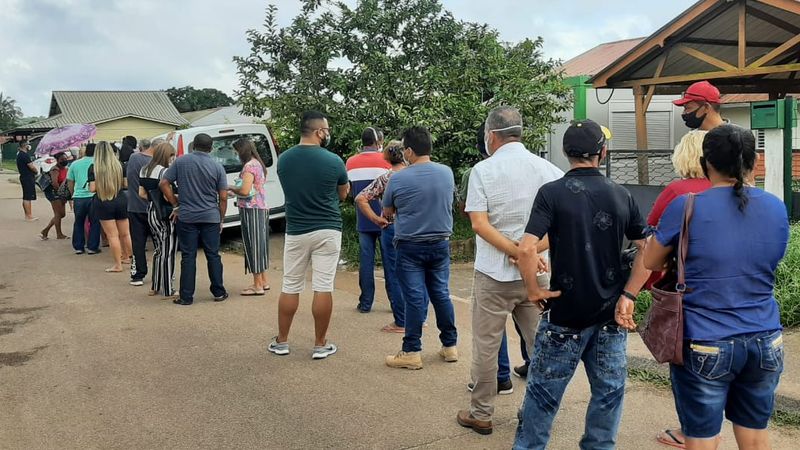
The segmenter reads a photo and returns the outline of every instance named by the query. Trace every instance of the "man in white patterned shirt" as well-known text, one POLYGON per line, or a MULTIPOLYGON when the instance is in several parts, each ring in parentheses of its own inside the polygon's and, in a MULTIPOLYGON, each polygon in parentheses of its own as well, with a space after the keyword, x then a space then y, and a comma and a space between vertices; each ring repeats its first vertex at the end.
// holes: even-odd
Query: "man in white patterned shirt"
POLYGON ((465 211, 469 214, 476 236, 476 250, 472 316, 473 336, 473 357, 471 377, 474 384, 470 409, 459 411, 457 418, 458 423, 481 434, 491 434, 492 428, 493 403, 497 390, 498 353, 509 313, 513 315, 526 343, 533 344, 540 311, 536 305, 530 302, 519 270, 510 260, 516 256, 518 242, 522 237, 532 209, 534 201, 540 187, 563 176, 563 172, 551 163, 531 153, 521 142, 523 129, 522 118, 517 109, 503 105, 490 112, 485 125, 485 141, 487 150, 491 157, 475 165, 470 176, 465 211))

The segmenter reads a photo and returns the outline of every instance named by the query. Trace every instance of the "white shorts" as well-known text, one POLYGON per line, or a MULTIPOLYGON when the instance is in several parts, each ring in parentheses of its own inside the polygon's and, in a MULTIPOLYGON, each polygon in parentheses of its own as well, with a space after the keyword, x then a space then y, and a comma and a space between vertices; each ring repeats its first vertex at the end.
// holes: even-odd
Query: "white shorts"
POLYGON ((312 287, 314 292, 333 292, 336 272, 340 256, 342 232, 334 230, 320 230, 300 235, 285 235, 284 262, 284 268, 282 292, 289 294, 300 294, 305 288, 306 272, 310 262, 312 267, 312 287))

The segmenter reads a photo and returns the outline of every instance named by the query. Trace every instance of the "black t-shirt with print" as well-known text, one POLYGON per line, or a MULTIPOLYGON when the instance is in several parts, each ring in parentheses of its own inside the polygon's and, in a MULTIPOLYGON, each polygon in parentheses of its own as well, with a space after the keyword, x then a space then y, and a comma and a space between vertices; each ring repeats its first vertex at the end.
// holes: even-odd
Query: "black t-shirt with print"
POLYGON ((35 178, 35 176, 28 166, 32 162, 28 152, 17 152, 16 163, 17 167, 20 178, 26 181, 33 181, 35 178))
POLYGON ((627 189, 614 183, 594 168, 580 168, 569 171, 563 178, 544 185, 539 191, 525 232, 541 239, 546 233, 549 237, 552 276, 551 290, 560 290, 562 295, 549 301, 550 322, 559 326, 581 329, 613 320, 616 303, 627 281, 623 276, 621 252, 625 236, 630 240, 644 239, 645 222, 633 198, 627 189))

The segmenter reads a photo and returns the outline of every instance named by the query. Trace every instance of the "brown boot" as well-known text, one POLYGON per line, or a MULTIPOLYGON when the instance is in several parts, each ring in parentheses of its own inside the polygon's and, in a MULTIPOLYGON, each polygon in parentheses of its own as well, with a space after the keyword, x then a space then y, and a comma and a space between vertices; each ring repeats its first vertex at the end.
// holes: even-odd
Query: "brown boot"
POLYGON ((423 369, 420 352, 405 352, 401 351, 394 355, 387 356, 385 360, 387 366, 394 368, 403 368, 413 370, 423 369))
POLYGON ((469 410, 460 410, 457 415, 457 423, 463 427, 470 428, 477 433, 483 435, 487 435, 492 434, 493 430, 492 421, 486 421, 475 419, 472 415, 469 410))

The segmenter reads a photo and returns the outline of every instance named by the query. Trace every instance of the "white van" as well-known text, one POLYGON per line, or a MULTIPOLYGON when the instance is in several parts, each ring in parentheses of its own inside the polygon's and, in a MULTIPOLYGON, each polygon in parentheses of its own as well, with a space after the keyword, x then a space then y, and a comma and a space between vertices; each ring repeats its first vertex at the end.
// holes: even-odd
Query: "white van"
MULTIPOLYGON (((212 137, 213 145, 210 155, 222 164, 226 171, 229 185, 233 185, 241 170, 242 166, 237 153, 233 147, 233 143, 240 138, 248 138, 252 140, 267 168, 266 194, 271 228, 276 232, 285 231, 285 201, 284 194, 277 175, 277 158, 278 148, 272 135, 268 128, 261 124, 226 124, 177 130, 170 143, 176 148, 177 158, 189 152, 189 145, 197 134, 204 133, 212 137)), ((227 213, 224 219, 224 227, 232 227, 241 225, 236 202, 236 197, 231 195, 228 201, 227 213)), ((166 134, 155 137, 166 138, 166 134)))

